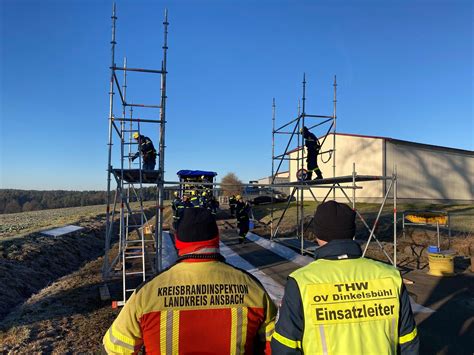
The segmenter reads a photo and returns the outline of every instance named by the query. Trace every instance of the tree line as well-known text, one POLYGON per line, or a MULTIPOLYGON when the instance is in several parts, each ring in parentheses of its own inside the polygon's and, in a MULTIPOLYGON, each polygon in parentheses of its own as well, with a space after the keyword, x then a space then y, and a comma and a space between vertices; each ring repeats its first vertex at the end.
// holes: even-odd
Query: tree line
MULTIPOLYGON (((25 212, 38 210, 62 208, 106 204, 107 202, 107 191, 77 191, 55 190, 50 191, 28 190, 6 189, 0 189, 0 214, 25 212)), ((215 189, 216 196, 223 194, 227 196, 242 193, 242 181, 233 173, 228 173, 223 178, 221 182, 223 184, 222 189, 215 189)), ((143 201, 148 201, 155 200, 157 195, 157 191, 156 187, 144 187, 141 192, 143 196, 143 201)), ((168 200, 173 198, 173 192, 177 190, 177 187, 165 188, 164 195, 164 199, 168 200)), ((136 201, 132 192, 130 201, 136 201)), ((115 191, 112 191, 111 198, 115 195, 115 191)), ((140 194, 139 189, 135 193, 140 194)))
MULTIPOLYGON (((57 190, 49 191, 27 190, 5 189, 0 189, 0 214, 24 212, 47 209, 87 206, 92 205, 107 204, 107 191, 73 191, 57 190)), ((156 188, 148 187, 142 189, 143 200, 147 201, 156 199, 156 188)), ((116 192, 112 192, 112 198, 115 193, 116 192)))

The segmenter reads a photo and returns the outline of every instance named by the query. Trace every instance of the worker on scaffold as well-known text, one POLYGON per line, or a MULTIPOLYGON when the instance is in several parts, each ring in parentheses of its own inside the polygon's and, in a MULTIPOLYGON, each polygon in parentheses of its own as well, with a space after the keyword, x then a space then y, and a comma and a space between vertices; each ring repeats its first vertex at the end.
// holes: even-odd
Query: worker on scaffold
POLYGON ((133 138, 137 141, 139 146, 138 150, 132 158, 132 161, 139 157, 141 152, 142 158, 142 170, 154 170, 156 163, 156 158, 157 154, 151 139, 145 136, 141 135, 137 132, 133 133, 133 138))
POLYGON ((310 132, 305 125, 300 132, 302 134, 305 141, 305 145, 307 150, 307 156, 306 160, 307 164, 307 171, 306 180, 311 180, 313 171, 316 173, 316 179, 322 179, 323 177, 321 172, 318 166, 317 159, 319 152, 321 148, 320 142, 314 134, 310 132))

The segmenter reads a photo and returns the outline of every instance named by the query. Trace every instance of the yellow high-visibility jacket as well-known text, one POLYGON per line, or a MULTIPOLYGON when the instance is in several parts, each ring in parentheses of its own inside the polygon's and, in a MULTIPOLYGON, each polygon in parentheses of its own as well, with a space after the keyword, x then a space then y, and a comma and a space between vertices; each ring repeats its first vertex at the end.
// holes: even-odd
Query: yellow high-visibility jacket
POLYGON ((419 346, 416 327, 411 310, 408 295, 402 284, 402 279, 398 270, 390 265, 361 257, 360 247, 353 240, 335 240, 318 249, 316 261, 294 272, 289 276, 279 318, 272 341, 272 351, 279 354, 396 354, 400 352, 404 354, 417 354, 419 346))

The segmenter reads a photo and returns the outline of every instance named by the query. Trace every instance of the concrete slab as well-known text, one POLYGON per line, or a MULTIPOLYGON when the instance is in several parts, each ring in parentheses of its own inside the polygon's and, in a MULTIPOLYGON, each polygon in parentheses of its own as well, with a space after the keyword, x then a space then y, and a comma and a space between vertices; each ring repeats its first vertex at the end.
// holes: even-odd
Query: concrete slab
POLYGON ((474 354, 474 275, 468 271, 456 275, 452 277, 437 277, 428 275, 426 271, 414 270, 403 275, 415 283, 406 286, 411 297, 418 303, 435 311, 431 313, 421 312, 414 315, 417 323, 421 341, 421 354, 474 354))
POLYGON ((85 229, 82 227, 71 225, 65 225, 67 226, 52 229, 48 230, 42 231, 40 233, 47 236, 51 236, 55 237, 64 235, 79 231, 85 229))

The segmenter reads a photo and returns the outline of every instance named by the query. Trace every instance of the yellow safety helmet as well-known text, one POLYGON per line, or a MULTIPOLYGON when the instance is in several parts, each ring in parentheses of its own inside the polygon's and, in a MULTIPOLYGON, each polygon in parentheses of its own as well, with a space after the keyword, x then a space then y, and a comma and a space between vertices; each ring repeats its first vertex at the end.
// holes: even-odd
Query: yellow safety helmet
POLYGON ((136 132, 133 134, 133 138, 136 139, 140 138, 139 137, 139 133, 137 132, 136 132))
POLYGON ((192 190, 191 193, 192 196, 196 195, 196 191, 194 190, 192 190))
POLYGON ((178 191, 175 191, 174 194, 175 197, 178 197, 179 193, 178 191))
POLYGON ((206 196, 207 194, 207 192, 205 190, 202 194, 202 196, 206 196))
POLYGON ((236 198, 238 200, 240 200, 242 198, 241 195, 236 195, 235 199, 236 198))

